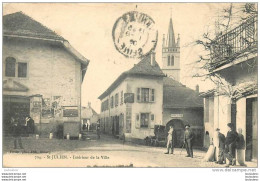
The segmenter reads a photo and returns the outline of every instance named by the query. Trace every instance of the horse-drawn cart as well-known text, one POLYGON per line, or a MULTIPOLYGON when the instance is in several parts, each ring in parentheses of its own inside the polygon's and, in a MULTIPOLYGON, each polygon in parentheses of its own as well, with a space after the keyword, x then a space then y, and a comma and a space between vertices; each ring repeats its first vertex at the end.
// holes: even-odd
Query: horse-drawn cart
POLYGON ((154 135, 156 136, 148 136, 143 140, 145 140, 145 144, 151 146, 165 146, 167 141, 167 134, 165 133, 166 131, 166 127, 162 125, 155 125, 154 128, 154 135))

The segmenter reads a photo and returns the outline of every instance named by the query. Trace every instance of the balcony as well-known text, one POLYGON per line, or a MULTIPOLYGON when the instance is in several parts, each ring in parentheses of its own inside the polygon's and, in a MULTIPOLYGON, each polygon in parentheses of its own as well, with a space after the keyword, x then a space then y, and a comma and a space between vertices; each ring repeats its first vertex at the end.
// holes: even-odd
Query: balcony
POLYGON ((258 21, 257 16, 252 16, 245 21, 237 27, 223 35, 221 35, 215 39, 211 48, 211 54, 210 71, 214 71, 214 70, 239 58, 243 56, 247 56, 248 54, 257 52, 257 44, 258 40, 257 36, 257 25, 258 21))

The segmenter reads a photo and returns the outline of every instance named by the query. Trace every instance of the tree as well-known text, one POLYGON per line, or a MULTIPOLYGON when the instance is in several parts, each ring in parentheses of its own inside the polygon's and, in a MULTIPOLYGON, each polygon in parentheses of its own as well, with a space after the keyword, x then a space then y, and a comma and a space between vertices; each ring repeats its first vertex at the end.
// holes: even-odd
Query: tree
MULTIPOLYGON (((237 5, 233 5, 232 3, 228 6, 223 8, 219 13, 213 26, 209 27, 207 32, 203 33, 202 37, 194 42, 193 45, 201 47, 203 51, 196 62, 193 63, 198 67, 198 71, 192 76, 211 80, 216 86, 216 93, 228 96, 232 99, 238 98, 243 92, 248 91, 254 91, 257 87, 257 83, 253 82, 243 86, 233 85, 229 82, 224 79, 220 74, 214 72, 215 69, 227 63, 231 63, 240 57, 249 55, 247 53, 257 52, 257 42, 256 29, 257 13, 256 3, 246 3, 237 5), (242 48, 237 46, 237 41, 242 46, 242 48)), ((248 65, 248 71, 256 67, 257 63, 256 61, 252 64, 248 65)))

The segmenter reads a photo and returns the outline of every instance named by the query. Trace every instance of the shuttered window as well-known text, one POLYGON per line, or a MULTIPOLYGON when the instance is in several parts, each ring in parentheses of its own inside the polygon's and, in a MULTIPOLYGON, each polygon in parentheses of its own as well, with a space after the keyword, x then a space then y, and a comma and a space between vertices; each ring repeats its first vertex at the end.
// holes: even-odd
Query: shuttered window
POLYGON ((115 96, 115 107, 118 106, 119 102, 119 97, 118 92, 115 96))
POLYGON ((114 106, 114 97, 112 96, 110 100, 110 107, 113 108, 114 106))
POLYGON ((143 88, 138 88, 137 91, 137 102, 143 102, 141 103, 150 102, 155 102, 155 89, 143 88))
POLYGON ((10 77, 15 77, 15 71, 16 63, 16 59, 12 57, 7 57, 6 60, 5 72, 5 76, 10 77))

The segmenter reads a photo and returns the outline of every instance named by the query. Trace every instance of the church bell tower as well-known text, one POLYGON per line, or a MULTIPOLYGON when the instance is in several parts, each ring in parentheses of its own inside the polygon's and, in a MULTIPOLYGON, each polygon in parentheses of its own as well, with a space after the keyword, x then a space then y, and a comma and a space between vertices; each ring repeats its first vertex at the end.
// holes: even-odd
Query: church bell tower
POLYGON ((177 43, 176 44, 175 37, 173 27, 172 18, 170 18, 170 22, 169 23, 167 39, 165 39, 165 35, 163 35, 162 55, 162 70, 168 77, 172 78, 177 81, 180 81, 180 38, 178 33, 177 43))

